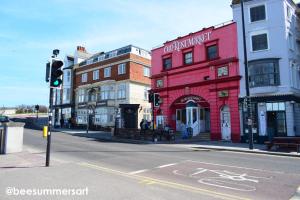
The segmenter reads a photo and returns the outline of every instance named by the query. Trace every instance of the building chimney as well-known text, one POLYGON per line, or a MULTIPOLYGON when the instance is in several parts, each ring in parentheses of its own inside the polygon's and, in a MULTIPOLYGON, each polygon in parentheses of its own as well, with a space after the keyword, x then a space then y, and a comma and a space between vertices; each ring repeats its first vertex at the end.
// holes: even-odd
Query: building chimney
POLYGON ((85 47, 79 46, 77 46, 77 51, 86 52, 86 51, 85 47))

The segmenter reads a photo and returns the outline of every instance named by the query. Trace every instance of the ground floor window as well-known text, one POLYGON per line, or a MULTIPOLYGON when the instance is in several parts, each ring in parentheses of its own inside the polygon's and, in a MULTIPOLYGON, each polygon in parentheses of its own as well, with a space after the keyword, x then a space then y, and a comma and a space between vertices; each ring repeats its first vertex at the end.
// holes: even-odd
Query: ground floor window
POLYGON ((143 115, 143 119, 148 120, 146 121, 151 121, 151 108, 144 108, 143 111, 144 112, 143 115))
POLYGON ((104 107, 102 108, 96 108, 95 113, 95 122, 93 123, 101 125, 106 125, 110 124, 114 122, 114 107, 104 107))

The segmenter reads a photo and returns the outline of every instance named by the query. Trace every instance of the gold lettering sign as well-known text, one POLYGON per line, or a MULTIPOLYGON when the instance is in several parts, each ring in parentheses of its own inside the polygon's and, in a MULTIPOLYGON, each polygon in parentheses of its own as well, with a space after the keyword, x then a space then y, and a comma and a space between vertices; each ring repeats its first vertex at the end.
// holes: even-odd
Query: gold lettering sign
POLYGON ((193 100, 191 101, 199 102, 201 100, 200 97, 196 96, 188 96, 183 98, 179 101, 182 103, 189 102, 187 101, 193 100))

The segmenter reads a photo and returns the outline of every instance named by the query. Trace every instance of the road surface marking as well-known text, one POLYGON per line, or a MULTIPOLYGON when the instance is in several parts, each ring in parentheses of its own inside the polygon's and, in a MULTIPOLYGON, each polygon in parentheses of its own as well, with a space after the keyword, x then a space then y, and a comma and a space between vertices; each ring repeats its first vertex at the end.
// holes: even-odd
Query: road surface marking
POLYGON ((156 184, 175 189, 198 193, 205 195, 210 196, 221 199, 228 200, 249 200, 249 198, 246 198, 228 194, 200 188, 174 182, 168 181, 163 180, 149 177, 137 175, 132 175, 125 172, 104 167, 84 162, 80 163, 77 163, 78 165, 89 168, 113 174, 119 175, 137 180, 140 182, 143 181, 154 182, 156 184))
POLYGON ((243 167, 231 165, 227 165, 214 163, 204 162, 190 160, 186 160, 186 162, 191 162, 203 164, 212 165, 219 166, 228 167, 240 169, 252 170, 257 171, 266 172, 277 173, 282 174, 286 174, 285 172, 277 171, 266 170, 253 168, 243 167))
MULTIPOLYGON (((264 156, 275 157, 273 156, 289 159, 300 159, 300 155, 299 153, 295 154, 290 154, 293 155, 298 155, 296 156, 290 156, 275 154, 267 154, 256 152, 258 153, 254 152, 241 152, 226 150, 222 150, 222 152, 232 153, 243 154, 250 154, 248 155, 252 154, 256 156, 258 155, 259 156, 264 156)), ((214 150, 217 151, 219 150, 214 150)))
POLYGON ((146 169, 142 170, 135 171, 128 173, 128 174, 132 175, 142 173, 148 171, 148 169, 146 169))
POLYGON ((141 184, 152 185, 157 183, 155 181, 143 180, 139 182, 141 184))
POLYGON ((179 163, 172 163, 170 164, 162 165, 155 168, 160 168, 158 169, 165 168, 171 166, 177 165, 179 163))

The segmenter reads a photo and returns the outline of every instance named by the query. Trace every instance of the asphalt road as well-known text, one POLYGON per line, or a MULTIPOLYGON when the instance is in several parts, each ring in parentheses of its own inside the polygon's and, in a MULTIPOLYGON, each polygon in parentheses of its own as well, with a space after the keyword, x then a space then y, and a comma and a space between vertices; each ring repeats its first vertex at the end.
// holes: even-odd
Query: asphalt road
MULTIPOLYGON (((92 195, 116 199, 239 199, 268 199, 277 200, 289 199, 295 192, 300 184, 300 158, 295 158, 253 154, 249 154, 219 151, 189 149, 183 145, 173 144, 133 144, 99 141, 88 138, 73 136, 58 132, 52 134, 51 163, 58 162, 67 164, 70 169, 80 167, 78 176, 89 178, 82 182, 89 186, 92 195), (101 181, 99 185, 107 183, 114 184, 110 187, 117 187, 119 195, 108 189, 100 192, 99 188, 90 185, 101 181), (127 187, 118 187, 119 183, 127 187)), ((46 140, 42 138, 41 131, 25 129, 24 138, 24 144, 26 148, 38 155, 45 155, 46 140)))

